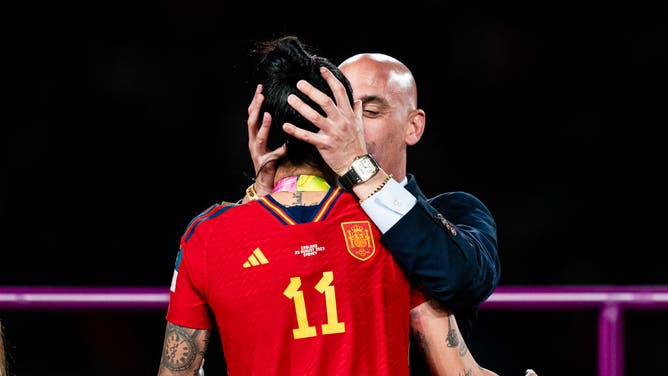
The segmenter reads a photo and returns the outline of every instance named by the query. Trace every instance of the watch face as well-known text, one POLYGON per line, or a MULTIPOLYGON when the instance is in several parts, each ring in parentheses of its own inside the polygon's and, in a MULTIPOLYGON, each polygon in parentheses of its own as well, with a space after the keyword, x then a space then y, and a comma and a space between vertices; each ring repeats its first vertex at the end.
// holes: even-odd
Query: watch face
POLYGON ((361 158, 354 163, 354 167, 361 180, 361 181, 365 181, 372 177, 378 170, 377 166, 370 158, 366 157, 365 158, 361 158))

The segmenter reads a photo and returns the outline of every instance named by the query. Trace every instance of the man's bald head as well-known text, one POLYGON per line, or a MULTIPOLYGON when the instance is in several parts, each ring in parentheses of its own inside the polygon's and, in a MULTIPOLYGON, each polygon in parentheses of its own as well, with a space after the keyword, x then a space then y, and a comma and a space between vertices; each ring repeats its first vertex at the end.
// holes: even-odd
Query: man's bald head
POLYGON ((408 111, 417 108, 417 87, 412 72, 402 62, 391 56, 379 53, 362 53, 353 56, 342 62, 339 67, 343 72, 355 70, 369 72, 366 76, 370 79, 380 80, 384 80, 389 91, 396 94, 405 95, 404 103, 409 106, 408 111))
POLYGON ((397 59, 387 55, 378 53, 362 53, 350 57, 339 65, 340 70, 350 82, 355 100, 361 100, 366 148, 378 161, 385 171, 392 174, 400 182, 406 175, 406 146, 416 144, 423 134, 425 122, 425 112, 417 107, 417 89, 413 75, 409 69, 397 59))

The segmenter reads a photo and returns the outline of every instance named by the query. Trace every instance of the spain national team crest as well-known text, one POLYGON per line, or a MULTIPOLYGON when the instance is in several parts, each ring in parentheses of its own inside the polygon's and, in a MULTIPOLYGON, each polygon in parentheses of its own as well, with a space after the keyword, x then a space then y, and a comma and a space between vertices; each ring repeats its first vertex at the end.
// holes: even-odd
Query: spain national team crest
POLYGON ((365 261, 371 258, 375 253, 375 243, 372 234, 370 222, 366 221, 356 221, 352 222, 343 222, 341 225, 344 235, 348 252, 354 257, 362 261, 365 261))

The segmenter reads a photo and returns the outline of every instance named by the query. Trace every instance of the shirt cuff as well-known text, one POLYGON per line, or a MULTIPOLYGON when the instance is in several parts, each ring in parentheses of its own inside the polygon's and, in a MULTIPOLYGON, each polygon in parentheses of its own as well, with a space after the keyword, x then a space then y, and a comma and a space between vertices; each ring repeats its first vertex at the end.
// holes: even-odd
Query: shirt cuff
POLYGON ((390 179, 383 188, 361 203, 362 208, 382 233, 386 232, 404 216, 407 212, 415 206, 417 199, 407 190, 402 186, 406 184, 406 179, 401 183, 396 182, 394 179, 390 179))

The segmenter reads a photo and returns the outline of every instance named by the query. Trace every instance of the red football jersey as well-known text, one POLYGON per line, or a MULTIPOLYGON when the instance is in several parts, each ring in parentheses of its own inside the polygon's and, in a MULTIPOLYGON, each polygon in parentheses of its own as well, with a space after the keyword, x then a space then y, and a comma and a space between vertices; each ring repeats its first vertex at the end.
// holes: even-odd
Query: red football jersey
POLYGON ((281 204, 269 197, 230 208, 214 206, 192 221, 182 238, 167 316, 167 320, 176 325, 199 329, 212 329, 214 320, 219 331, 229 375, 408 375, 409 310, 425 300, 419 293, 412 294, 411 286, 403 271, 379 240, 380 232, 361 208, 353 195, 336 188, 330 190, 310 219, 300 223, 281 204))

